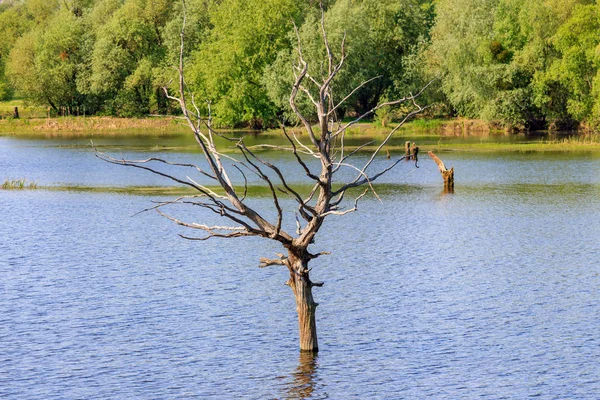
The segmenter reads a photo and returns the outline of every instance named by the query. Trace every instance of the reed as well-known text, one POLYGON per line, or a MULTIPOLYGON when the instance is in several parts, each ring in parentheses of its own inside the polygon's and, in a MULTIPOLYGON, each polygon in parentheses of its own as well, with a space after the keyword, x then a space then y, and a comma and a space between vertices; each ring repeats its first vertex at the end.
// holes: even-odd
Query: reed
POLYGON ((14 180, 10 179, 6 179, 2 185, 2 189, 7 190, 14 190, 33 189, 37 189, 39 185, 35 182, 29 182, 25 179, 16 179, 14 180))

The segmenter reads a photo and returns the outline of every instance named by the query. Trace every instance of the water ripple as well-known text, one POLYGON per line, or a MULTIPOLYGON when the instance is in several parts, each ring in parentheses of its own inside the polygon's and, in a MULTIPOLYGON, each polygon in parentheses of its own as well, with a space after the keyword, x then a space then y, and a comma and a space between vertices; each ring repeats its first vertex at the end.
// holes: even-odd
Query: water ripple
POLYGON ((36 191, 0 193, 4 218, 0 233, 0 397, 8 399, 38 398, 43 399, 264 398, 383 398, 493 398, 595 398, 600 389, 598 330, 600 271, 600 230, 597 161, 585 159, 575 163, 544 159, 553 171, 580 167, 572 185, 538 175, 546 172, 531 160, 497 160, 476 158, 454 159, 464 172, 453 196, 441 196, 439 186, 426 183, 429 176, 437 179, 436 170, 423 171, 425 184, 384 196, 383 205, 373 199, 363 202, 359 213, 327 222, 314 250, 331 250, 333 255, 314 261, 313 277, 326 282, 316 293, 321 351, 317 357, 298 356, 295 306, 284 269, 256 269, 258 258, 280 251, 276 246, 255 240, 196 244, 177 239, 178 228, 151 214, 128 217, 148 205, 150 198, 118 195, 36 191), (482 176, 494 177, 498 185, 481 184, 482 176), (476 168, 479 175, 467 175, 476 168))

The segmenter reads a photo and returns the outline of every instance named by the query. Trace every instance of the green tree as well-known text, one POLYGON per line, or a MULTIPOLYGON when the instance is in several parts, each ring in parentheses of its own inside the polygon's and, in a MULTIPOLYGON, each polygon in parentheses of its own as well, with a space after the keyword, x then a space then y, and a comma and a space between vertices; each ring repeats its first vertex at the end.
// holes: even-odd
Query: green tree
POLYGON ((7 67, 7 73, 12 81, 22 94, 40 104, 48 104, 56 110, 64 106, 68 111, 72 111, 74 107, 84 104, 84 99, 77 89, 77 76, 82 64, 83 57, 81 50, 86 39, 86 30, 82 19, 65 10, 61 10, 55 14, 42 26, 29 32, 17 40, 10 54, 7 67))
MULTIPOLYGON (((419 52, 419 46, 427 41, 429 27, 433 20, 432 5, 430 1, 412 0, 393 1, 389 0, 378 1, 370 0, 338 0, 324 13, 328 39, 332 44, 336 57, 341 57, 341 41, 345 40, 346 68, 339 74, 335 87, 332 87, 334 101, 339 102, 341 94, 346 94, 363 83, 369 81, 350 97, 343 108, 337 110, 342 115, 348 111, 361 113, 374 107, 385 96, 393 97, 407 93, 418 85, 417 81, 422 77, 417 72, 408 80, 411 59, 419 52)), ((286 94, 294 80, 292 65, 293 53, 290 49, 284 49, 279 53, 277 58, 266 70, 263 79, 272 101, 291 115, 286 94)), ((311 9, 299 31, 300 39, 311 76, 319 77, 328 72, 321 60, 326 59, 325 47, 321 39, 320 11, 311 9)), ((298 100, 299 107, 307 112, 311 109, 311 104, 306 96, 298 100)), ((290 42, 297 40, 294 33, 290 33, 290 42)))
POLYGON ((0 36, 2 39, 0 42, 0 100, 5 100, 11 98, 14 92, 14 89, 9 80, 5 75, 6 63, 11 50, 19 37, 25 32, 30 29, 31 21, 27 17, 23 5, 11 2, 0 4, 0 36))
MULTIPOLYGON (((83 61, 89 46, 89 30, 82 17, 84 12, 91 4, 91 0, 53 1, 28 0, 23 2, 13 2, 7 9, 0 13, 0 31, 5 38, 0 45, 0 72, 2 71, 2 63, 6 60, 5 75, 22 96, 41 104, 49 105, 57 110, 62 107, 73 112, 75 106, 85 105, 86 98, 78 91, 77 82, 83 71, 83 61)), ((2 74, 0 73, 0 86, 2 86, 2 74)))
POLYGON ((526 83, 529 94, 527 101, 529 113, 527 117, 549 122, 556 121, 564 121, 570 118, 566 109, 567 93, 564 86, 553 77, 546 73, 550 66, 560 55, 553 44, 551 38, 570 16, 573 8, 580 0, 540 0, 528 2, 522 2, 515 0, 501 0, 496 15, 496 22, 495 27, 496 37, 509 48, 513 54, 512 65, 518 68, 522 82, 526 83))
POLYGON ((298 21, 304 7, 301 2, 290 0, 225 0, 212 4, 209 8, 210 23, 212 27, 206 41, 193 53, 189 80, 200 97, 209 99, 214 103, 213 110, 218 123, 231 126, 247 123, 256 128, 269 124, 275 117, 278 109, 269 98, 266 90, 261 81, 265 67, 273 62, 279 50, 292 47, 288 33, 292 28, 292 21, 298 21))
POLYGON ((430 42, 430 32, 434 22, 435 13, 434 0, 364 0, 361 5, 362 13, 367 22, 369 30, 364 33, 370 36, 370 47, 362 50, 369 53, 373 61, 370 65, 371 69, 365 76, 379 76, 383 77, 375 82, 377 86, 368 86, 373 90, 372 94, 366 94, 366 99, 370 98, 370 102, 359 98, 358 110, 362 110, 370 108, 379 102, 382 95, 388 98, 397 98, 419 90, 426 84, 428 80, 421 65, 423 61, 420 55, 423 48, 430 42))
POLYGON ((53 14, 60 9, 61 5, 58 0, 25 0, 24 5, 25 9, 28 16, 37 26, 44 25, 48 19, 50 19, 53 14))
POLYGON ((74 107, 84 105, 84 98, 77 88, 77 77, 83 61, 82 49, 87 47, 83 44, 87 38, 84 21, 67 10, 62 10, 54 15, 41 37, 36 50, 35 60, 38 79, 44 93, 51 105, 67 107, 71 113, 74 107))
MULTIPOLYGON (((185 0, 186 18, 186 27, 185 36, 186 46, 184 50, 184 58, 189 58, 190 54, 202 44, 206 40, 212 26, 210 22, 209 11, 215 4, 217 0, 185 0)), ((177 1, 173 3, 173 9, 170 20, 166 22, 164 29, 164 44, 167 50, 167 61, 171 70, 171 66, 178 65, 180 50, 180 39, 181 26, 183 15, 183 7, 182 2, 177 1)))
POLYGON ((494 39, 493 31, 494 15, 498 0, 440 0, 436 6, 437 17, 431 33, 432 42, 427 54, 427 61, 434 74, 440 76, 440 87, 449 102, 460 115, 471 117, 481 117, 483 112, 489 107, 488 101, 494 94, 496 81, 500 78, 505 67, 500 62, 496 64, 489 46, 494 39))
POLYGON ((154 79, 156 70, 161 64, 165 56, 162 34, 164 26, 169 19, 171 9, 169 1, 126 0, 122 5, 112 0, 107 0, 97 4, 90 14, 91 23, 97 27, 94 45, 88 63, 89 73, 79 82, 83 92, 98 96, 103 99, 105 112, 122 116, 130 116, 148 113, 156 102, 157 86, 154 79), (106 18, 106 24, 98 18, 106 18))
POLYGON ((35 59, 37 43, 42 33, 38 30, 33 30, 25 34, 17 40, 8 57, 6 65, 6 74, 11 83, 25 96, 42 102, 46 102, 43 89, 38 84, 36 80, 37 73, 36 68, 35 59))
MULTIPOLYGON (((597 127, 600 123, 600 76, 599 72, 600 62, 600 8, 597 4, 585 5, 578 4, 573 9, 572 15, 560 26, 550 41, 559 54, 539 80, 547 85, 550 81, 562 89, 562 100, 568 115, 575 120, 589 123, 597 127)), ((556 100, 556 95, 551 94, 541 98, 543 102, 549 103, 556 100)))
POLYGON ((569 17, 574 6, 582 1, 535 0, 527 2, 515 0, 442 0, 438 3, 436 23, 432 31, 432 44, 427 53, 428 64, 433 71, 440 76, 441 89, 447 100, 459 115, 498 121, 508 124, 524 126, 548 119, 562 119, 566 117, 565 87, 555 76, 547 73, 548 68, 560 55, 551 39, 569 17))

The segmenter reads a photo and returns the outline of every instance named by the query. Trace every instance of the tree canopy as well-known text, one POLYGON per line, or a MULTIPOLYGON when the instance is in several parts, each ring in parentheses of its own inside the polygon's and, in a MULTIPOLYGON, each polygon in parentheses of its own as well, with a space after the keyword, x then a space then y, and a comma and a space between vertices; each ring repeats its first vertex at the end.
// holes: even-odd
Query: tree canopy
MULTIPOLYGON (((438 79, 426 96, 444 106, 437 109, 450 115, 489 120, 512 126, 531 127, 580 123, 597 129, 600 122, 600 90, 598 84, 598 50, 600 34, 600 6, 589 0, 370 0, 331 0, 324 9, 331 43, 340 43, 345 34, 349 62, 332 91, 335 97, 360 83, 378 77, 357 91, 338 112, 341 116, 359 114, 383 100, 412 92, 434 77, 438 79)), ((11 0, 0 3, 0 100, 18 96, 58 110, 85 107, 89 112, 125 116, 175 112, 177 108, 166 99, 159 88, 175 81, 182 8, 180 0, 73 0, 67 1, 11 0)), ((324 48, 319 39, 320 10, 315 2, 283 0, 186 0, 187 17, 186 80, 194 96, 210 102, 215 122, 224 126, 266 127, 294 117, 286 100, 286 89, 294 79, 292 62, 297 30, 302 41, 306 60, 322 59, 324 48)), ((321 76, 326 72, 323 65, 311 65, 310 75, 321 76)))
POLYGON ((535 0, 524 2, 513 0, 440 0, 436 6, 437 17, 432 32, 432 39, 425 58, 431 72, 440 76, 440 89, 451 108, 461 116, 491 120, 522 126, 574 121, 597 125, 592 111, 595 93, 592 82, 595 72, 593 55, 596 51, 598 33, 598 6, 584 0, 535 0))

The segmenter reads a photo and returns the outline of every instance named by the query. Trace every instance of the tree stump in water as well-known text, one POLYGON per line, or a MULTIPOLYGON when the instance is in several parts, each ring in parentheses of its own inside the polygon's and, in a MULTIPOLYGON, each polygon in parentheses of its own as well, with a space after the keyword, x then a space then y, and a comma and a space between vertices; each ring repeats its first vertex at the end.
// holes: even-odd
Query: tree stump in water
POLYGON ((412 159, 415 160, 415 165, 418 160, 419 147, 413 142, 410 150, 412 155, 412 159))
POLYGON ((411 152, 411 143, 410 141, 406 141, 405 144, 405 155, 407 160, 410 160, 411 152))
POLYGON ((449 192, 453 192, 454 188, 454 170, 453 166, 450 170, 447 169, 442 160, 437 157, 433 152, 429 151, 428 154, 436 163, 444 181, 444 189, 449 192))
POLYGON ((419 168, 418 167, 418 156, 419 148, 416 144, 416 143, 412 142, 412 146, 410 141, 406 141, 405 144, 405 160, 407 161, 414 160, 415 162, 415 167, 419 168))

